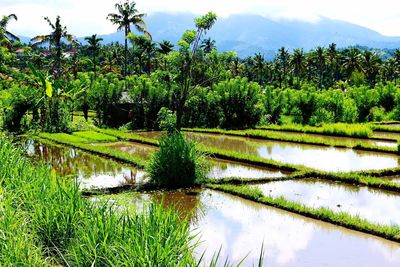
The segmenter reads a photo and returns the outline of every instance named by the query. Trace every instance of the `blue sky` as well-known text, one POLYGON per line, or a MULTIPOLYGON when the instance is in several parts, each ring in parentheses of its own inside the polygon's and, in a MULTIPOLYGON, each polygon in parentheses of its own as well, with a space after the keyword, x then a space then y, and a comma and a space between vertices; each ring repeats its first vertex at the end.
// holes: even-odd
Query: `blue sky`
MULTIPOLYGON (((330 18, 343 20, 367 27, 386 35, 395 36, 400 36, 400 0, 317 0, 186 0, 137 0, 137 8, 142 12, 149 14, 156 12, 189 12, 200 14, 213 10, 220 16, 228 16, 232 14, 256 14, 277 20, 282 19, 298 19, 315 22, 322 16, 330 18)), ((116 1, 112 0, 1 0, 0 15, 14 13, 19 17, 18 21, 10 23, 9 29, 20 35, 31 36, 48 32, 48 27, 42 16, 48 16, 53 18, 57 15, 61 15, 63 24, 67 25, 69 31, 77 36, 84 36, 96 33, 102 34, 114 32, 116 28, 105 19, 108 13, 113 12, 113 8, 116 1)))

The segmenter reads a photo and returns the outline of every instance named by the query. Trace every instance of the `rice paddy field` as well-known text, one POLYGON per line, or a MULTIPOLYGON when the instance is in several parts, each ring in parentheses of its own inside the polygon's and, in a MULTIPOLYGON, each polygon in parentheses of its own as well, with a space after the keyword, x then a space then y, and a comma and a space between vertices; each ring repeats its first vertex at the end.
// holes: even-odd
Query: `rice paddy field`
POLYGON ((194 244, 190 254, 201 265, 226 266, 225 258, 231 265, 252 266, 259 264, 261 254, 265 266, 400 266, 400 219, 398 211, 400 204, 400 157, 396 150, 387 150, 397 145, 396 139, 400 134, 387 128, 373 131, 368 137, 338 136, 331 137, 325 133, 305 132, 283 129, 259 129, 268 135, 252 135, 247 131, 219 131, 207 129, 185 129, 186 138, 197 142, 199 149, 207 154, 207 181, 193 188, 172 190, 162 190, 146 186, 149 178, 144 167, 152 154, 158 149, 158 140, 165 132, 127 131, 94 128, 88 131, 69 134, 40 134, 22 138, 17 144, 22 148, 24 154, 33 164, 47 162, 51 177, 62 177, 66 180, 75 182, 84 199, 95 206, 102 202, 117 213, 139 214, 144 213, 149 205, 160 205, 177 213, 180 221, 185 221, 192 238, 188 238, 187 245, 194 244), (214 258, 223 259, 216 264, 214 258), (365 149, 372 145, 375 149, 365 149), (305 141, 314 139, 315 143, 305 141), (267 134, 271 131, 273 138, 267 134))

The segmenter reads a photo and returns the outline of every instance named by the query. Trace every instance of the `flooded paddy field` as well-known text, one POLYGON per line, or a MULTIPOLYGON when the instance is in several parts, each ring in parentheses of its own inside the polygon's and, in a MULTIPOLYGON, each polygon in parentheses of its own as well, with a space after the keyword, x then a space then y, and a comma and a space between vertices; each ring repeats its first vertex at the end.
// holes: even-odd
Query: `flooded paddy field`
MULTIPOLYGON (((291 173, 290 172, 277 170, 276 169, 261 167, 254 166, 250 164, 240 163, 217 159, 211 157, 208 161, 210 170, 208 173, 207 177, 213 179, 221 179, 230 177, 245 178, 275 178, 284 177, 291 173)), ((107 143, 97 144, 95 145, 105 146, 124 152, 137 155, 145 159, 149 158, 151 153, 153 153, 157 148, 152 146, 131 142, 119 142, 115 143, 107 143)))
POLYGON ((236 264, 247 255, 243 266, 252 266, 257 263, 258 258, 262 244, 264 245, 266 266, 298 266, 302 267, 337 266, 398 266, 400 262, 400 244, 370 235, 346 229, 270 207, 227 194, 209 190, 193 190, 191 191, 177 191, 165 192, 124 194, 104 197, 125 209, 130 207, 132 213, 137 211, 143 203, 163 201, 165 206, 175 206, 183 217, 189 217, 194 233, 198 233, 202 241, 197 249, 197 258, 205 251, 205 259, 208 263, 214 254, 221 248, 221 260, 227 257, 236 264))
POLYGON ((330 135, 317 134, 309 133, 296 132, 284 131, 278 131, 264 130, 262 131, 268 132, 281 133, 287 136, 291 136, 296 137, 301 136, 314 138, 319 140, 323 140, 327 142, 336 141, 338 141, 346 143, 350 145, 363 144, 375 146, 390 147, 397 147, 397 143, 396 141, 384 140, 377 140, 364 138, 346 137, 330 135))
POLYGON ((109 188, 116 187, 127 184, 138 183, 143 183, 145 174, 143 171, 130 166, 123 165, 114 161, 90 154, 74 148, 64 146, 52 145, 32 140, 28 140, 26 143, 26 152, 29 157, 36 161, 45 161, 51 166, 52 172, 62 177, 71 176, 76 177, 82 189, 101 188, 109 188))
POLYGON ((399 157, 397 155, 340 148, 318 146, 276 141, 260 140, 249 138, 228 136, 220 134, 186 133, 187 137, 204 145, 218 149, 234 151, 273 160, 284 163, 302 165, 324 171, 338 172, 367 170, 376 169, 382 169, 400 167, 399 157))
POLYGON ((338 212, 345 212, 355 216, 356 215, 371 222, 388 225, 400 225, 400 214, 398 210, 400 206, 400 194, 373 189, 366 187, 362 187, 344 184, 336 182, 325 181, 307 178, 307 179, 286 181, 282 182, 272 182, 253 186, 258 188, 267 196, 279 197, 282 196, 288 200, 300 203, 307 206, 316 208, 325 207, 338 212))
POLYGON ((378 138, 383 138, 395 140, 399 140, 400 138, 400 131, 399 133, 386 131, 373 131, 373 135, 371 136, 378 138))

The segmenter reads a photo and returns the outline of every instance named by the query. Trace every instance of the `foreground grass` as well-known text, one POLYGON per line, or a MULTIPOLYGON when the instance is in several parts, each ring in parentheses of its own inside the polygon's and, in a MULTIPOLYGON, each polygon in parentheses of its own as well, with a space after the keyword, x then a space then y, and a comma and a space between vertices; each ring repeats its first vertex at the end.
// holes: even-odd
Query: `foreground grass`
POLYGON ((282 197, 276 198, 268 196, 264 196, 262 192, 257 188, 256 189, 245 186, 221 185, 210 184, 206 186, 214 190, 218 190, 245 198, 264 204, 272 206, 292 212, 312 218, 324 221, 348 228, 366 233, 372 234, 391 240, 399 242, 400 240, 400 226, 390 226, 375 224, 368 221, 357 216, 353 216, 343 212, 335 212, 326 208, 316 208, 308 207, 296 202, 289 201, 282 197))
POLYGON ((260 129, 272 130, 279 131, 287 131, 305 133, 311 133, 318 134, 339 136, 348 137, 367 138, 372 135, 372 131, 369 125, 363 124, 351 124, 338 123, 334 124, 326 124, 319 127, 307 126, 300 125, 296 124, 278 125, 270 125, 258 127, 260 129))
POLYGON ((233 130, 213 129, 191 128, 186 128, 184 131, 201 133, 222 134, 233 136, 243 137, 247 137, 259 139, 288 142, 293 143, 313 145, 329 147, 346 148, 351 149, 355 149, 367 151, 390 153, 398 153, 398 150, 395 146, 394 148, 390 147, 371 145, 362 141, 358 142, 342 140, 327 140, 323 138, 314 137, 299 135, 300 136, 286 135, 284 133, 268 132, 260 130, 233 130))
POLYGON ((165 210, 159 205, 151 205, 139 214, 116 213, 107 203, 98 203, 94 204, 82 197, 76 185, 64 181, 52 176, 47 166, 34 166, 29 160, 22 158, 22 152, 16 149, 4 139, 0 139, 0 193, 1 200, 0 209, 0 266, 40 266, 47 265, 86 266, 197 266, 198 262, 193 257, 193 237, 190 233, 189 224, 180 220, 177 214, 171 210, 165 210))

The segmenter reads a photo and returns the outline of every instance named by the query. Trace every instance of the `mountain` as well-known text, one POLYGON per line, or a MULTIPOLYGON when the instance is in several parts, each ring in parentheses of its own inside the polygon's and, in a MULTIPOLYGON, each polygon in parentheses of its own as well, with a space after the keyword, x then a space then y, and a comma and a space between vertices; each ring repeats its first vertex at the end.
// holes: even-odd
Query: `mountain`
MULTIPOLYGON (((276 21, 257 15, 233 15, 226 18, 219 18, 214 26, 207 35, 216 41, 217 46, 220 51, 225 51, 234 50, 242 57, 253 55, 257 52, 263 54, 268 58, 272 58, 280 47, 284 46, 289 49, 302 48, 309 50, 319 46, 323 46, 327 47, 330 43, 336 43, 339 48, 357 45, 381 49, 387 48, 390 49, 400 47, 400 37, 388 37, 370 29, 343 21, 321 18, 318 22, 313 23, 296 20, 280 20, 276 21)), ((155 41, 168 40, 175 44, 180 38, 185 30, 194 28, 194 19, 196 15, 185 13, 178 14, 160 13, 155 13, 146 18, 148 29, 155 41)), ((102 35, 104 43, 117 42, 123 43, 124 37, 122 32, 117 32, 107 35, 102 35)), ((84 38, 79 38, 80 41, 84 43, 84 38)))

